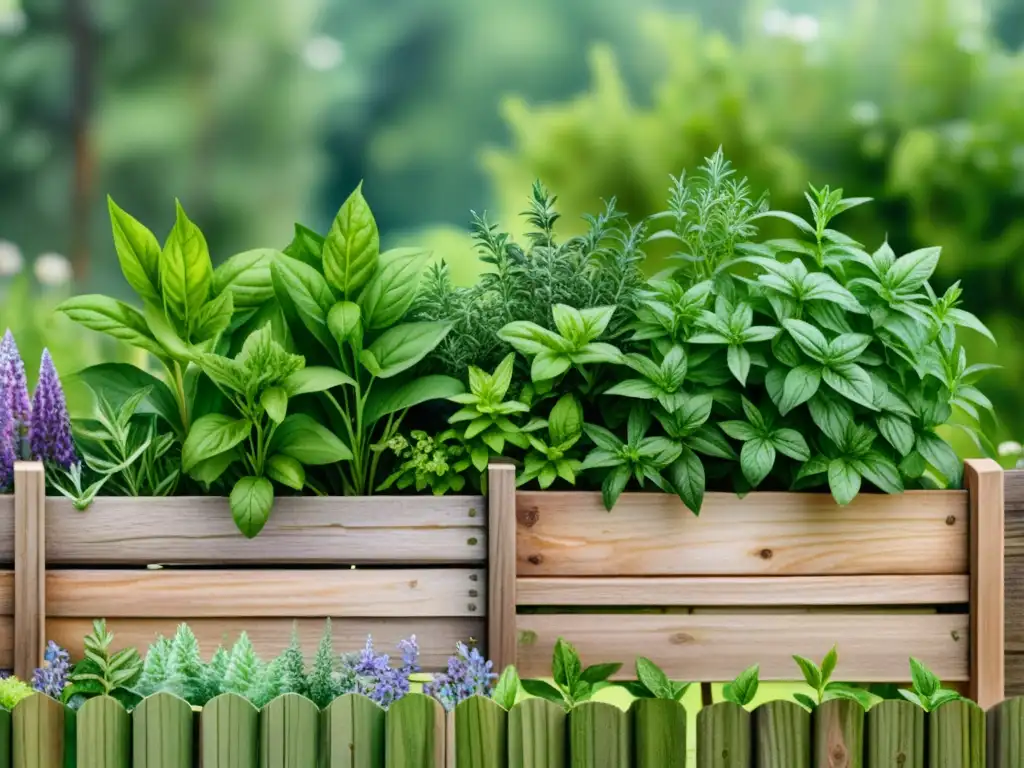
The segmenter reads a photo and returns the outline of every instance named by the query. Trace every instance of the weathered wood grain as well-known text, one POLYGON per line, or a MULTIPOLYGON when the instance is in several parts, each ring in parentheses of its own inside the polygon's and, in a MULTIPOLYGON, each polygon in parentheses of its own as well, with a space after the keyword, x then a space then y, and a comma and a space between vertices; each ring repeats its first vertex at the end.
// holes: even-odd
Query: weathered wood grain
POLYGON ((14 570, 0 570, 0 616, 13 616, 14 608, 14 570))
MULTIPOLYGON (((632 725, 634 748, 633 764, 638 768, 686 768, 687 760, 686 734, 687 712, 679 702, 662 699, 637 699, 631 706, 632 725)), ((787 768, 800 768, 798 765, 787 768)))
POLYGON ((516 529, 515 490, 516 476, 515 467, 509 464, 493 464, 488 469, 488 529, 489 533, 488 592, 488 636, 491 640, 489 655, 496 669, 501 670, 515 661, 515 617, 517 601, 516 590, 516 529))
POLYGON ((721 702, 701 709, 697 716, 697 757, 696 761, 698 768, 752 768, 752 722, 750 713, 738 705, 730 702, 721 702))
POLYGON ((363 696, 352 694, 345 694, 332 702, 320 715, 320 744, 319 755, 321 768, 385 768, 385 712, 374 702, 363 696))
POLYGON ((183 700, 168 693, 158 693, 145 699, 132 712, 132 768, 192 768, 194 730, 194 713, 190 706, 183 700))
POLYGON ((408 565, 449 563, 456 564, 483 564, 487 551, 484 499, 472 496, 278 498, 270 520, 257 538, 250 540, 238 533, 225 499, 208 497, 145 498, 98 498, 86 512, 78 512, 64 499, 52 497, 47 500, 47 565, 171 564, 337 563, 346 564, 389 563, 408 565))
POLYGON ((0 495, 0 564, 9 565, 13 564, 14 556, 14 511, 15 503, 13 494, 0 495))
MULTIPOLYGON (((648 615, 608 614, 518 614, 517 621, 519 639, 518 664, 522 678, 549 676, 551 651, 559 635, 571 640, 581 654, 584 664, 633 658, 640 648, 673 679, 711 682, 729 680, 755 660, 760 663, 762 680, 792 680, 797 671, 792 660, 792 653, 820 659, 838 639, 842 662, 841 677, 850 682, 902 682, 907 676, 907 658, 912 655, 925 661, 945 682, 968 679, 968 617, 964 614, 871 614, 859 613, 802 614, 762 613, 648 615)), ((625 667, 619 676, 628 676, 631 668, 625 667)))
POLYGON ((965 462, 964 483, 970 495, 971 632, 970 679, 969 697, 984 709, 993 706, 1003 700, 1005 681, 1004 654, 1004 483, 1002 467, 992 459, 972 459, 965 462))
POLYGON ((760 768, 811 768, 811 715, 804 708, 792 701, 773 701, 760 705, 753 714, 755 764, 760 768))
POLYGON ((568 723, 570 763, 571 768, 629 768, 632 762, 632 719, 628 713, 609 703, 587 701, 575 706, 569 714, 568 723))
POLYGON ((816 606, 919 605, 966 604, 969 599, 970 577, 963 575, 906 576, 674 577, 519 577, 516 584, 517 605, 578 606, 816 606))
MULTIPOLYGON (((485 627, 482 619, 452 618, 385 619, 332 619, 333 640, 335 649, 357 650, 365 644, 367 636, 372 634, 377 650, 392 652, 400 639, 416 634, 421 650, 421 663, 426 671, 444 669, 457 641, 475 641, 482 646, 485 627)), ((290 643, 293 623, 291 619, 191 619, 187 617, 163 619, 114 619, 107 622, 108 629, 115 634, 113 650, 133 646, 144 652, 159 633, 170 637, 180 622, 187 621, 197 637, 204 658, 209 658, 220 644, 234 644, 242 631, 246 631, 258 654, 265 660, 277 655, 290 643)), ((73 658, 81 658, 83 651, 82 639, 91 629, 91 621, 83 618, 48 619, 46 635, 69 650, 73 658)), ((323 619, 298 619, 299 636, 307 660, 313 657, 324 628, 323 619)), ((0 630, 0 641, 5 636, 0 630)), ((0 659, 3 646, 0 642, 0 659)))
POLYGON ((374 569, 361 568, 338 570, 236 570, 224 571, 164 569, 156 570, 50 570, 45 577, 49 617, 166 618, 185 616, 196 618, 278 617, 404 617, 483 616, 486 609, 486 572, 481 569, 374 569))
POLYGON ((12 711, 12 754, 14 768, 57 768, 74 762, 74 742, 68 736, 74 737, 74 712, 48 696, 38 693, 19 701, 12 711))
POLYGON ((277 697, 261 709, 259 719, 260 746, 259 751, 259 768, 316 768, 317 762, 319 735, 319 710, 313 702, 295 693, 289 693, 277 697))
POLYGON ((439 702, 422 694, 414 693, 401 698, 389 708, 385 721, 385 744, 386 766, 398 768, 445 768, 446 758, 446 713, 439 702))
POLYGON ((448 714, 449 726, 454 725, 454 755, 449 754, 448 764, 454 768, 506 768, 508 758, 507 735, 507 712, 494 701, 482 696, 473 696, 458 704, 454 712, 448 714))
POLYGON ((814 730, 814 768, 872 768, 864 764, 865 711, 858 702, 847 700, 832 700, 826 702, 816 709, 813 720, 814 730))
POLYGON ((946 703, 930 714, 928 725, 929 753, 929 768, 972 768, 986 766, 986 713, 971 701, 961 700, 946 703))
POLYGON ((920 707, 908 701, 881 701, 870 708, 866 715, 867 747, 867 764, 869 768, 893 766, 900 768, 925 768, 925 713, 920 707))
POLYGON ((604 510, 599 493, 531 492, 517 494, 517 571, 520 576, 843 575, 968 574, 968 499, 965 491, 913 491, 900 495, 862 494, 848 507, 839 507, 827 494, 756 493, 741 500, 730 494, 707 494, 700 518, 690 514, 676 497, 659 493, 625 493, 611 513, 604 510))
POLYGON ((45 639, 45 547, 43 522, 45 514, 45 475, 42 462, 16 462, 14 467, 15 501, 14 558, 14 629, 17 640, 15 644, 14 673, 23 680, 30 680, 34 670, 42 664, 45 639))
POLYGON ((220 694, 204 705, 200 718, 200 743, 198 751, 202 768, 256 768, 257 764, 259 737, 259 712, 248 700, 236 694, 220 694))
POLYGON ((986 718, 987 755, 990 765, 999 766, 1015 766, 1024 765, 1024 698, 1016 698, 1005 701, 988 711, 986 718))
POLYGON ((127 711, 117 700, 107 697, 97 697, 86 702, 77 713, 77 768, 131 768, 131 719, 127 711))
POLYGON ((1024 622, 1024 469, 1004 472, 1004 611, 1005 633, 1005 692, 1007 696, 1024 695, 1024 622))
POLYGON ((508 742, 509 768, 564 768, 568 764, 567 741, 567 714, 561 706, 543 699, 533 698, 516 703, 508 714, 508 742))

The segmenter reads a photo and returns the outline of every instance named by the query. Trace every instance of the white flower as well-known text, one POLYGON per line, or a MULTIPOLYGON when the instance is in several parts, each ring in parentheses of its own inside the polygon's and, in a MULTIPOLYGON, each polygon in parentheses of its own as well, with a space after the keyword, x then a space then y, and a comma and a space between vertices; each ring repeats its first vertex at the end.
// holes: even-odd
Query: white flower
POLYGON ((778 8, 767 10, 762 17, 762 26, 766 34, 775 37, 783 36, 787 34, 790 26, 790 15, 784 10, 778 8))
POLYGON ((791 38, 802 43, 808 43, 812 42, 818 38, 820 31, 820 25, 817 19, 812 16, 805 14, 801 14, 792 17, 789 22, 789 26, 788 33, 791 38))
POLYGON ((1007 441, 999 444, 997 448, 997 451, 1000 456, 1012 456, 1021 454, 1024 449, 1020 443, 1015 441, 1007 441))
POLYGON ((306 44, 303 51, 304 60, 309 67, 318 71, 326 71, 337 67, 342 63, 344 56, 344 51, 340 42, 334 38, 326 35, 321 35, 310 39, 306 44))
POLYGON ((0 277, 12 276, 21 272, 24 261, 20 250, 16 244, 8 241, 0 241, 0 277))
POLYGON ((856 123, 863 125, 871 125, 877 122, 880 116, 880 109, 876 103, 869 101, 860 101, 852 105, 850 112, 851 119, 856 123))
POLYGON ((57 253, 46 253, 37 257, 33 266, 34 275, 39 283, 46 286, 55 287, 61 286, 71 282, 72 272, 70 261, 62 255, 57 253))

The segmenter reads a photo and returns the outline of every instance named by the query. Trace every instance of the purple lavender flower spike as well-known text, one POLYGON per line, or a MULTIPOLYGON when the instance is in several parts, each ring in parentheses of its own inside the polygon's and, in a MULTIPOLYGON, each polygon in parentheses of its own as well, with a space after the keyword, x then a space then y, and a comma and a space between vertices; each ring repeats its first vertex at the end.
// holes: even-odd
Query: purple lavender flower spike
POLYGON ((3 385, 0 383, 0 492, 10 487, 13 481, 14 464, 17 458, 15 447, 15 437, 14 422, 10 415, 4 395, 3 385))
POLYGON ((70 668, 70 659, 69 652, 53 641, 49 641, 44 656, 44 666, 36 669, 33 676, 32 685, 34 689, 51 697, 59 700, 66 684, 70 668))
POLYGON ((458 703, 475 695, 488 696, 497 677, 492 671, 493 663, 485 659, 475 647, 471 651, 464 643, 458 642, 456 654, 449 658, 447 674, 435 675, 431 682, 424 685, 424 693, 435 698, 449 711, 453 710, 458 703))
POLYGON ((34 459, 54 464, 68 470, 78 462, 71 435, 71 426, 64 395, 57 372, 49 352, 43 349, 39 378, 34 394, 32 408, 33 417, 29 435, 31 453, 34 459))
POLYGON ((11 330, 7 329, 0 344, 0 391, 5 402, 6 409, 13 422, 14 448, 16 458, 29 458, 26 441, 31 421, 31 410, 24 364, 11 330))

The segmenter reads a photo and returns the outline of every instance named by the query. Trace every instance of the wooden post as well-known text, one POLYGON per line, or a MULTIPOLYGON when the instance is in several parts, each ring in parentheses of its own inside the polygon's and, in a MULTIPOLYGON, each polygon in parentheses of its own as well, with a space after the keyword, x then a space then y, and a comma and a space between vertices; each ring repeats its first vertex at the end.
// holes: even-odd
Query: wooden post
POLYGON ((965 462, 965 486, 969 493, 970 513, 970 678, 969 695, 982 709, 988 709, 1004 699, 1004 481, 1002 468, 992 459, 978 459, 965 462))
POLYGON ((15 493, 14 600, 14 674, 23 680, 31 680, 34 670, 42 664, 45 638, 45 550, 44 527, 45 475, 42 462, 15 462, 15 493))
POLYGON ((516 662, 517 639, 516 626, 516 528, 515 468, 512 464, 491 464, 488 470, 488 592, 487 639, 490 658, 493 662, 495 671, 499 673, 508 665, 516 662))

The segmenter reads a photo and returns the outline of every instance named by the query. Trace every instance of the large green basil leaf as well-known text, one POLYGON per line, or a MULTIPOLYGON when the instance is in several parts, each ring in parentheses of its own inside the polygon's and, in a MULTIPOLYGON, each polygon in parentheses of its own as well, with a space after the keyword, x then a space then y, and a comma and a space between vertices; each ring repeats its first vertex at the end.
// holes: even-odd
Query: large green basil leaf
MULTIPOLYGON (((69 389, 83 385, 102 396, 114 407, 118 409, 133 395, 140 390, 148 388, 149 392, 137 409, 137 413, 153 413, 161 417, 179 434, 183 431, 178 405, 172 391, 164 382, 150 374, 132 365, 124 363, 105 363, 82 369, 65 380, 65 386, 69 389)), ((91 414, 80 414, 86 416, 91 414)))
POLYGON ((417 363, 433 350, 449 332, 452 326, 450 322, 415 322, 401 324, 386 331, 366 350, 361 353, 360 360, 370 373, 379 378, 388 378, 408 369, 417 363))
POLYGON ((273 480, 295 490, 301 491, 305 483, 305 470, 302 464, 293 458, 282 454, 274 454, 267 459, 266 466, 266 474, 273 480))
POLYGON ((128 283, 144 301, 160 302, 160 285, 159 266, 161 249, 157 240, 151 231, 123 210, 108 195, 108 205, 115 248, 122 271, 128 283))
POLYGON ((182 469, 187 473, 199 462, 230 450, 248 438, 253 425, 246 419, 235 419, 222 414, 209 414, 195 421, 190 430, 182 448, 182 469))
POLYGON ((325 349, 334 350, 336 346, 328 330, 327 323, 328 312, 335 303, 335 299, 330 287, 324 277, 314 268, 300 261, 283 255, 272 262, 270 269, 275 292, 286 313, 291 310, 304 327, 308 330, 325 349))
POLYGON ((161 253, 159 270, 163 303, 185 327, 187 331, 191 331, 197 315, 207 300, 211 289, 213 269, 206 240, 199 228, 188 219, 181 205, 177 203, 177 215, 176 222, 161 253))
POLYGON ((241 450, 237 447, 199 462, 192 468, 189 474, 192 478, 206 486, 210 486, 219 479, 233 462, 242 458, 241 450))
POLYGON ((92 294, 72 297, 61 303, 57 308, 72 320, 89 329, 110 335, 115 338, 160 357, 166 354, 151 332, 144 316, 137 310, 129 305, 103 295, 92 294))
POLYGON ((322 255, 324 275, 331 286, 345 299, 352 299, 356 293, 370 278, 377 266, 379 250, 379 236, 377 226, 371 211, 362 193, 360 184, 349 197, 339 211, 324 242, 322 255))
POLYGON ((280 424, 284 419, 287 413, 288 407, 288 396, 285 390, 280 387, 269 387, 261 393, 260 403, 273 422, 280 424))
POLYGON ((272 483, 267 478, 247 476, 238 480, 230 493, 229 503, 234 521, 241 532, 248 538, 253 538, 262 530, 270 516, 274 501, 274 493, 272 483))
POLYGON ((365 324, 368 329, 378 329, 390 327, 402 319, 416 298, 420 285, 420 278, 429 258, 429 252, 414 248, 400 248, 381 253, 379 265, 360 295, 359 300, 365 324))
POLYGON ((276 430, 271 441, 270 449, 272 453, 279 453, 292 458, 306 465, 323 465, 351 459, 352 454, 348 447, 332 432, 320 424, 309 415, 298 413, 287 417, 276 430))
POLYGON ((339 347, 347 343, 352 342, 357 346, 361 344, 363 330, 361 318, 362 310, 358 304, 348 301, 339 301, 330 309, 327 319, 328 328, 339 347))
POLYGON ((364 410, 364 419, 366 424, 372 424, 382 417, 433 400, 442 400, 464 392, 465 388, 462 382, 452 377, 441 375, 428 375, 409 381, 388 380, 375 383, 368 397, 364 410))
POLYGON ((146 303, 143 309, 144 316, 151 332, 163 350, 162 356, 172 358, 182 363, 187 363, 193 358, 195 353, 181 337, 177 329, 173 326, 161 307, 146 303))
POLYGON ((299 260, 321 271, 323 267, 322 262, 322 254, 325 237, 297 222, 294 226, 295 234, 292 241, 283 251, 286 255, 299 260))
POLYGON ((234 311, 233 296, 232 292, 227 291, 207 302, 198 313, 193 331, 194 341, 201 342, 211 340, 223 333, 230 325, 234 311))
POLYGON ((283 381, 282 386, 289 397, 309 393, 326 391, 338 386, 355 384, 353 379, 341 371, 325 366, 311 366, 292 373, 283 381))
POLYGON ((230 257, 213 272, 213 291, 216 296, 229 290, 233 295, 233 305, 236 310, 260 307, 274 297, 274 289, 270 269, 271 263, 282 255, 274 249, 263 248, 243 252, 230 257))

